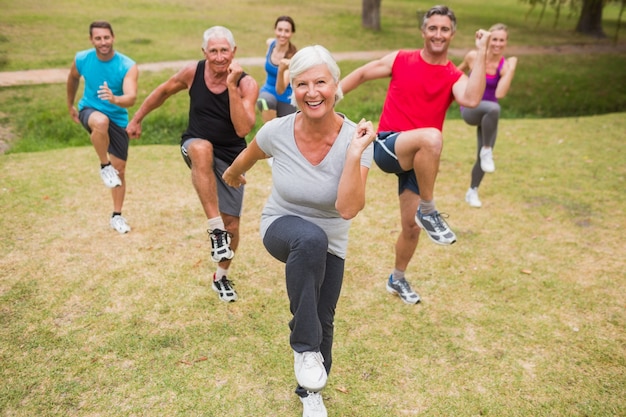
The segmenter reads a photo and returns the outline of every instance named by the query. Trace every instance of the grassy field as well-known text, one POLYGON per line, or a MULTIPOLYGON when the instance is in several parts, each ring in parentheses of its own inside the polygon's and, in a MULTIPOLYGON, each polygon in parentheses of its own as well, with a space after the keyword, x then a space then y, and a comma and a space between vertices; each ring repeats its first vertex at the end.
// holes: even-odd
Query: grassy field
MULTIPOLYGON (((626 157, 623 143, 626 126, 625 54, 520 56, 520 68, 506 101, 495 154, 498 171, 486 177, 481 188, 482 209, 472 209, 463 201, 475 152, 474 129, 457 119, 459 110, 451 108, 444 132, 446 143, 436 190, 438 208, 448 213, 459 242, 451 247, 438 247, 424 238, 407 273, 424 302, 410 307, 385 291, 385 279, 393 266, 393 247, 399 231, 395 180, 374 167, 369 178, 367 207, 353 222, 344 288, 337 311, 334 368, 323 396, 331 417, 481 416, 502 417, 609 417, 626 415, 626 264, 622 236, 626 223, 626 157)), ((299 416, 302 408, 294 393, 292 356, 288 342, 289 313, 282 266, 265 251, 258 235, 259 214, 270 188, 269 166, 260 163, 248 173, 241 243, 230 273, 241 299, 229 305, 219 301, 209 284, 215 265, 209 260, 206 222, 176 144, 186 121, 187 97, 181 93, 145 120, 142 141, 132 143, 127 174, 128 188, 124 213, 134 231, 122 236, 109 229, 110 196, 98 177, 96 156, 84 131, 68 119, 63 84, 0 88, 0 136, 14 135, 11 151, 0 158, 0 416, 30 417, 173 416, 299 416)), ((242 56, 260 56, 276 15, 291 14, 297 20, 296 44, 321 43, 335 51, 372 50, 419 46, 415 14, 424 4, 403 0, 383 0, 383 31, 377 35, 359 29, 360 1, 255 2, 234 0, 224 3, 172 0, 93 3, 82 1, 0 0, 0 70, 69 67, 74 51, 88 47, 87 24, 96 18, 111 19, 118 36, 118 48, 142 62, 199 58, 199 38, 206 27, 221 23, 234 29, 242 56)), ((515 0, 495 2, 451 0, 461 23, 454 46, 468 46, 474 28, 503 20, 511 26, 511 45, 596 43, 572 34, 573 22, 564 16, 555 30, 549 14, 536 29, 536 11, 526 20, 527 6, 515 0)), ((374 82, 348 95, 338 108, 352 118, 378 117, 386 82, 374 82)), ((141 74, 141 100, 171 73, 141 74)), ((617 8, 605 8, 605 30, 613 35, 617 8)), ((360 63, 342 62, 344 74, 360 63)), ((249 70, 262 83, 262 68, 249 70)))
MULTIPOLYGON (((53 2, 43 2, 35 0, 0 0, 0 70, 7 71, 41 68, 68 68, 76 51, 82 47, 88 48, 88 24, 94 20, 109 20, 117 34, 117 48, 140 62, 152 62, 187 59, 199 56, 202 32, 207 28, 217 24, 229 27, 233 32, 238 43, 240 56, 262 56, 265 52, 265 39, 273 35, 273 23, 277 16, 285 14, 294 17, 297 28, 293 41, 300 46, 316 43, 324 45, 332 52, 405 48, 411 48, 422 43, 417 28, 417 12, 436 4, 403 0, 384 0, 381 4, 381 31, 377 33, 361 29, 361 2, 344 0, 302 0, 297 2, 286 0, 263 1, 231 0, 225 3, 196 0, 161 0, 157 2, 142 0, 112 0, 95 4, 82 0, 57 0, 53 2)), ((537 45, 596 44, 597 40, 574 34, 575 19, 563 13, 557 26, 553 27, 555 14, 550 8, 538 27, 540 10, 535 10, 527 17, 529 6, 517 0, 503 0, 486 4, 485 0, 452 0, 445 3, 455 10, 459 22, 455 45, 460 48, 472 47, 475 30, 480 27, 488 27, 498 21, 505 21, 510 28, 512 45, 537 45)), ((603 23, 607 35, 612 39, 617 29, 618 4, 605 7, 603 23)), ((626 41, 622 33, 622 42, 626 41)))
MULTIPOLYGON (((386 292, 383 283, 393 264, 392 250, 398 231, 395 179, 372 169, 366 209, 354 220, 344 288, 336 318, 335 366, 324 396, 331 416, 621 416, 626 414, 625 264, 622 237, 626 223, 626 208, 623 135, 626 123, 622 113, 595 117, 503 121, 496 151, 497 171, 486 178, 481 189, 482 209, 470 209, 463 200, 474 153, 473 129, 458 120, 446 122, 447 141, 438 181, 437 202, 458 234, 458 244, 441 248, 423 239, 408 273, 424 302, 410 307, 386 292)), ((258 235, 259 213, 270 188, 269 167, 261 163, 250 171, 242 227, 243 239, 230 274, 242 299, 230 305, 219 301, 209 285, 214 266, 209 262, 205 222, 176 145, 156 145, 131 148, 125 214, 134 230, 127 236, 108 230, 109 199, 93 165, 93 150, 87 147, 35 153, 13 153, 0 158, 1 185, 0 325, 0 415, 10 416, 297 416, 302 406, 292 392, 293 376, 287 324, 289 316, 281 265, 266 253, 258 235)))

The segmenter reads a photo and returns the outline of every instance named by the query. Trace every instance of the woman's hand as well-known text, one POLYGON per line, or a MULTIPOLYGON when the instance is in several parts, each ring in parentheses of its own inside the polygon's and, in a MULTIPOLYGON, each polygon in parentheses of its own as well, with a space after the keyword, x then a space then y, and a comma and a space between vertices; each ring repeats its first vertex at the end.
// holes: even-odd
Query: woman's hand
POLYGON ((359 155, 373 142, 376 137, 376 134, 374 130, 373 125, 371 121, 366 121, 363 117, 359 122, 356 127, 354 135, 351 142, 350 148, 355 147, 359 151, 359 155))
POLYGON ((232 187, 237 188, 241 186, 246 184, 246 180, 244 175, 235 173, 231 166, 226 169, 223 174, 222 177, 226 184, 232 187))

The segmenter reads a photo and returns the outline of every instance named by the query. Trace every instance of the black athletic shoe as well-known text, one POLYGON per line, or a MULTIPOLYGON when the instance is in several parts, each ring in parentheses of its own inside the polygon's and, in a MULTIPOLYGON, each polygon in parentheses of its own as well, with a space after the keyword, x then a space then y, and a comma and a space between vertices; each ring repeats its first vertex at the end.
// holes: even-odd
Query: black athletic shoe
POLYGON ((208 231, 210 241, 212 246, 211 251, 212 260, 215 262, 220 262, 232 259, 234 256, 234 251, 231 250, 230 245, 231 239, 231 235, 229 232, 218 229, 214 229, 208 231))
POLYGON ((233 287, 233 283, 224 276, 219 280, 215 281, 215 273, 213 277, 212 289, 218 293, 221 300, 227 302, 233 302, 237 300, 238 296, 233 287))

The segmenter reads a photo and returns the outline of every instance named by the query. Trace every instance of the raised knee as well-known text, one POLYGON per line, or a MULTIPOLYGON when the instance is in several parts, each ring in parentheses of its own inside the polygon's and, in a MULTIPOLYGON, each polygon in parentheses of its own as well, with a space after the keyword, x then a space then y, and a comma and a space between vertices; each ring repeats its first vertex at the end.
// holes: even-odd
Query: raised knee
POLYGON ((192 166, 199 166, 205 163, 212 165, 213 161, 213 145, 209 141, 203 140, 196 140, 191 143, 188 148, 188 155, 192 162, 192 166))
POLYGON ((443 145, 443 138, 442 133, 438 129, 432 128, 425 129, 423 140, 423 147, 430 149, 434 152, 441 153, 443 145))
POLYGON ((89 125, 92 130, 103 131, 107 131, 108 133, 109 123, 109 118, 103 115, 92 114, 92 115, 89 120, 89 125))

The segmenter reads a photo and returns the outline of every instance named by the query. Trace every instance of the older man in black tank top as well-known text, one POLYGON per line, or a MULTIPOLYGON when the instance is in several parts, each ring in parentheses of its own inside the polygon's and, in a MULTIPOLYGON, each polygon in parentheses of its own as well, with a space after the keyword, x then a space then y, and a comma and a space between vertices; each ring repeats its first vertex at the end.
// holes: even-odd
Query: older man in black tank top
POLYGON ((146 115, 163 104, 169 97, 183 90, 189 90, 190 102, 188 127, 181 137, 181 150, 183 158, 190 168, 192 181, 208 220, 209 237, 212 245, 211 257, 218 265, 214 275, 212 287, 223 301, 236 301, 237 294, 227 276, 230 265, 239 241, 239 227, 243 197, 243 188, 238 189, 230 187, 222 181, 222 173, 246 146, 245 136, 253 129, 255 122, 255 105, 259 91, 258 84, 250 75, 246 74, 234 59, 236 47, 232 33, 224 27, 215 26, 204 32, 202 48, 205 60, 188 64, 152 92, 144 101, 129 124, 127 130, 131 138, 138 138, 141 134, 141 122, 146 115))

